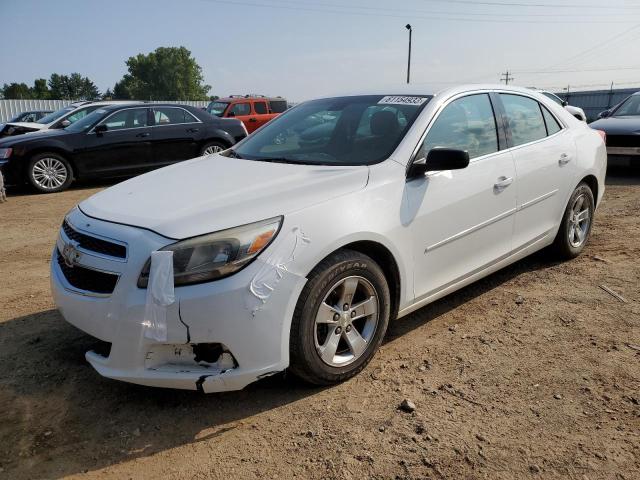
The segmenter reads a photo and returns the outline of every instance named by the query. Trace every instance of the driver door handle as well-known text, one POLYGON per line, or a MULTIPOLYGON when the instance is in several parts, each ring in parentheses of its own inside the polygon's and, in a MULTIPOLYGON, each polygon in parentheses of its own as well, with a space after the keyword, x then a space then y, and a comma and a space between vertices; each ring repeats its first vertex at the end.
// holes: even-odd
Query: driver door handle
POLYGON ((558 161, 559 163, 559 165, 564 165, 568 163, 571 159, 566 153, 563 153, 560 157, 558 161))
POLYGON ((498 178, 498 182, 494 184, 494 189, 498 191, 502 191, 510 185, 511 185, 513 181, 513 177, 508 177, 502 176, 498 178))
POLYGON ((151 134, 149 132, 145 132, 143 133, 139 133, 135 136, 137 137, 144 138, 142 137, 147 137, 151 134))

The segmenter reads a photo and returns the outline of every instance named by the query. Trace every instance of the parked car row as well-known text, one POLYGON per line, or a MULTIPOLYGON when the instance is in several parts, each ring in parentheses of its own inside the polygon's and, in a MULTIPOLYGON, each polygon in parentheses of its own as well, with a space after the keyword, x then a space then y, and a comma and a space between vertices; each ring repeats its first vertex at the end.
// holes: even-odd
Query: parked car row
POLYGON ((53 120, 53 126, 62 121, 73 122, 64 128, 49 127, 40 132, 11 136, 0 140, 0 166, 8 184, 15 184, 28 182, 40 192, 51 193, 66 189, 75 179, 132 176, 173 163, 203 155, 219 152, 235 144, 248 134, 240 120, 215 118, 201 109, 184 105, 131 103, 105 103, 86 105, 75 109, 73 121, 69 120, 70 110, 53 120))

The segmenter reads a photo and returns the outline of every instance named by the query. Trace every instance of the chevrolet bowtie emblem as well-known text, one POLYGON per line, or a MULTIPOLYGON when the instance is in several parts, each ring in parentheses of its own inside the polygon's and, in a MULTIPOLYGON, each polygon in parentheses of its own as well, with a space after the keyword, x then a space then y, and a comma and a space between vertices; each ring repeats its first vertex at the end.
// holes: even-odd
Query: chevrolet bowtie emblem
POLYGON ((78 243, 66 243, 64 246, 61 254, 63 258, 64 262, 67 267, 72 268, 77 264, 77 261, 81 254, 77 249, 78 243))

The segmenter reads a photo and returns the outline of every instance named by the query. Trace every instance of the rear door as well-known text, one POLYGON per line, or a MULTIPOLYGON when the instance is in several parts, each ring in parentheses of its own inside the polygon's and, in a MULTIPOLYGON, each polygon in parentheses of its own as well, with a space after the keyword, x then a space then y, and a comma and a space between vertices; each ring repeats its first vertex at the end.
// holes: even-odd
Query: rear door
POLYGON ((268 104, 266 100, 255 100, 253 104, 255 115, 252 117, 256 119, 256 129, 260 127, 265 124, 275 116, 275 115, 270 114, 268 104))
POLYGON ((128 108, 116 111, 97 124, 104 125, 108 128, 104 133, 96 133, 94 128, 86 136, 85 146, 76 155, 79 166, 85 175, 92 176, 126 175, 138 173, 147 169, 151 150, 151 129, 149 125, 150 110, 146 107, 138 108, 128 108))
POLYGON ((514 159, 518 180, 517 192, 518 202, 514 235, 514 248, 518 249, 527 245, 543 241, 553 234, 564 212, 568 197, 574 187, 573 182, 576 171, 576 147, 569 130, 543 105, 533 98, 524 95, 501 93, 499 95, 503 109, 506 122, 508 139, 514 159))
POLYGON ((516 206, 516 175, 512 155, 506 148, 503 132, 496 119, 489 93, 478 93, 455 98, 444 107, 429 128, 415 158, 424 158, 432 148, 445 147, 469 151, 470 165, 464 169, 426 173, 425 177, 409 180, 405 186, 413 218, 409 226, 414 240, 415 292, 417 302, 430 297, 505 258, 511 252, 516 206))
POLYGON ((182 107, 153 107, 152 148, 152 152, 150 160, 150 167, 156 167, 199 156, 200 140, 204 138, 205 132, 205 125, 192 114, 182 107))

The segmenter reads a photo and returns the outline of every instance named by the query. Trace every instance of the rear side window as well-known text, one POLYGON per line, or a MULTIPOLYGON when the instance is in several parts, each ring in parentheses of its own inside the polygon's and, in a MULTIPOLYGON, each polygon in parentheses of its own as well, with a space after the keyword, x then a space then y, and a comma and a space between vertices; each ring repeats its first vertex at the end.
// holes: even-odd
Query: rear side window
POLYGON ((506 94, 500 94, 504 106, 512 137, 513 146, 516 146, 532 142, 546 137, 547 133, 540 105, 537 101, 530 98, 518 95, 506 94))
POLYGON ((496 124, 492 106, 487 93, 463 97, 455 100, 445 107, 433 124, 421 147, 418 157, 425 157, 431 149, 438 147, 452 148, 467 151, 471 159, 498 151, 498 140, 496 124))
POLYGON ((282 113, 287 110, 287 104, 286 100, 271 100, 269 101, 272 113, 282 113))
POLYGON ((255 102, 254 105, 254 109, 256 114, 267 114, 268 112, 267 106, 266 102, 255 102))
POLYGON ((144 127, 148 125, 147 116, 147 108, 141 108, 139 109, 128 109, 117 112, 110 116, 104 121, 100 123, 106 125, 109 131, 144 127))
POLYGON ((238 103, 233 105, 230 111, 230 113, 232 113, 236 116, 245 115, 249 115, 251 114, 251 110, 250 103, 238 103))
POLYGON ((549 136, 554 134, 561 130, 562 128, 557 121, 553 115, 549 112, 547 108, 542 105, 540 105, 543 115, 547 130, 547 133, 549 136))
POLYGON ((197 122, 194 116, 182 108, 162 107, 154 109, 154 119, 156 125, 161 125, 180 124, 197 122))

